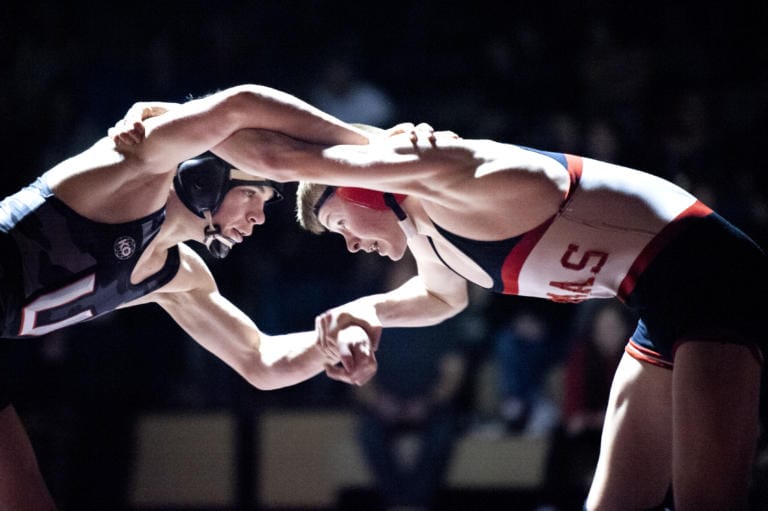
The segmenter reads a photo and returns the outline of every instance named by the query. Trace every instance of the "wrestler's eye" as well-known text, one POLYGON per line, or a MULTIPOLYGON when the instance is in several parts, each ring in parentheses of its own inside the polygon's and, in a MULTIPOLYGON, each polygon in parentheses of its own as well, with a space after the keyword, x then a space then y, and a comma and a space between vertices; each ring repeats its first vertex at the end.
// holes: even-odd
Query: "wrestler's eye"
POLYGON ((272 196, 266 188, 262 187, 253 187, 249 188, 244 188, 242 192, 246 199, 261 198, 265 201, 269 200, 272 196))

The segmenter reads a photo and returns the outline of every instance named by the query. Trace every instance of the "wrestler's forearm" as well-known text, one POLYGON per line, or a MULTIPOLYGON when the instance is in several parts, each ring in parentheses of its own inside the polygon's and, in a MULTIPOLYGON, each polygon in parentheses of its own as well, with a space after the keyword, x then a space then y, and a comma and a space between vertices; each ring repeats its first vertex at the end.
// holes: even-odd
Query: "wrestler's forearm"
POLYGON ((131 126, 134 121, 143 121, 142 142, 134 145, 120 145, 118 149, 137 158, 155 163, 164 170, 166 165, 188 158, 216 146, 240 130, 250 128, 264 129, 286 134, 305 141, 326 146, 336 144, 366 144, 369 138, 359 130, 287 93, 259 85, 242 85, 221 91, 171 108, 165 113, 147 118, 143 115, 144 109, 132 109, 135 119, 126 119, 131 126))
POLYGON ((330 357, 327 353, 321 350, 317 338, 316 332, 309 331, 273 336, 262 336, 259 349, 260 367, 261 374, 259 388, 266 390, 275 389, 290 386, 304 381, 322 372, 327 364, 335 364, 339 359, 330 357))
POLYGON ((383 327, 420 327, 438 324, 462 311, 467 305, 467 296, 463 293, 455 293, 451 295, 439 295, 427 289, 419 277, 414 277, 401 286, 386 293, 372 295, 358 299, 350 305, 357 305, 370 308, 375 311, 376 316, 383 327))

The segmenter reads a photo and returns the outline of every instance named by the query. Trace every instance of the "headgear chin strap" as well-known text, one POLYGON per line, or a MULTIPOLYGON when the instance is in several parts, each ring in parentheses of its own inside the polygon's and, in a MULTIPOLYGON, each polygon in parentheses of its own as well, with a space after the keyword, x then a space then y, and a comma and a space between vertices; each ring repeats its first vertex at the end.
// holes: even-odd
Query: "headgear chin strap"
POLYGON ((229 253, 236 241, 222 234, 221 227, 214 223, 210 211, 206 210, 204 214, 208 224, 204 229, 204 238, 203 242, 211 255, 217 259, 224 259, 229 253))
POLYGON ((198 216, 207 220, 208 224, 204 229, 204 244, 212 255, 219 260, 226 257, 236 241, 223 235, 220 226, 213 223, 213 216, 221 205, 227 192, 237 186, 268 186, 274 190, 273 196, 264 205, 282 200, 282 184, 269 180, 253 180, 235 179, 231 177, 233 166, 209 151, 201 155, 183 162, 178 166, 174 179, 174 187, 179 198, 186 207, 198 216))

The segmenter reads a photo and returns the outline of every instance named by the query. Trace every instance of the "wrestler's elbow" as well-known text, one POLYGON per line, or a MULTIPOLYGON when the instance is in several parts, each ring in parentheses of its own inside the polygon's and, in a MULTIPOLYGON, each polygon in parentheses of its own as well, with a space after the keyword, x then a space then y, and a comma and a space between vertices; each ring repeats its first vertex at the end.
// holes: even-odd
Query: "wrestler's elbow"
POLYGON ((449 309, 447 313, 448 315, 445 319, 450 318, 460 313, 466 309, 469 304, 469 300, 467 295, 465 295, 460 298, 456 300, 449 302, 449 309))
POLYGON ((249 384, 259 390, 266 391, 274 390, 294 385, 304 381, 323 370, 323 366, 319 365, 310 367, 309 363, 303 362, 292 356, 285 356, 269 360, 265 360, 262 356, 257 354, 248 365, 239 371, 249 384))
POLYGON ((254 374, 245 378, 254 388, 263 391, 268 391, 275 390, 295 385, 309 378, 307 375, 300 371, 283 370, 279 371, 266 371, 260 374, 254 374))
POLYGON ((467 308, 469 304, 469 299, 468 295, 465 291, 464 293, 454 293, 450 295, 445 295, 439 296, 433 295, 433 298, 438 301, 439 305, 436 309, 434 317, 436 323, 442 322, 455 316, 467 308))
POLYGON ((240 373, 250 385, 259 390, 266 391, 278 389, 287 386, 283 381, 278 373, 274 372, 270 367, 251 367, 244 371, 240 371, 240 373))
POLYGON ((227 91, 219 106, 227 115, 231 125, 241 128, 252 127, 268 129, 278 129, 285 124, 285 116, 291 116, 302 110, 299 100, 290 94, 266 86, 251 84, 246 84, 233 87, 227 91))

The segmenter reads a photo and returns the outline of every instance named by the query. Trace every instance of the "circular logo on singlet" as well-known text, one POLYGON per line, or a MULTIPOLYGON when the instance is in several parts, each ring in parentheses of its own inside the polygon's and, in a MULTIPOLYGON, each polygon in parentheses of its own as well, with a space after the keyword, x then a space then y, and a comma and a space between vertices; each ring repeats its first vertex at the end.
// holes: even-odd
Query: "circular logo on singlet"
POLYGON ((136 242, 132 237, 128 236, 122 236, 116 240, 113 246, 114 253, 117 258, 121 260, 125 260, 131 257, 135 253, 136 247, 136 242))

